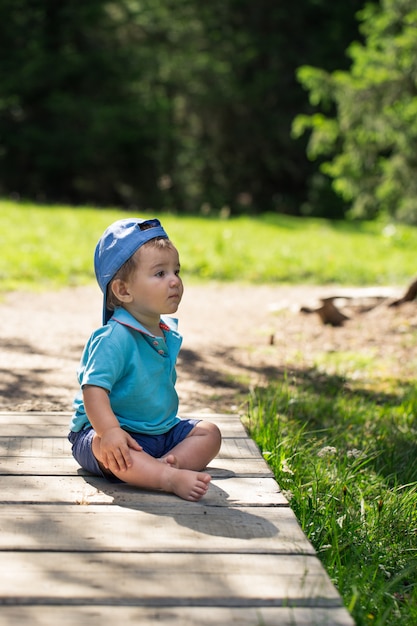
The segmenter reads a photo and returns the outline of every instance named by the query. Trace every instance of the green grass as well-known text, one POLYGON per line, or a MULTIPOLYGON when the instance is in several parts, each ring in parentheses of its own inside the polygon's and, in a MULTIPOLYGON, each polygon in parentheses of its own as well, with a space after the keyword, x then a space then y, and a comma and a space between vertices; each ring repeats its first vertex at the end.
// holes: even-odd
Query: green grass
MULTIPOLYGON (((350 351, 319 355, 315 368, 294 372, 250 393, 247 417, 249 431, 263 451, 307 535, 312 542, 358 626, 415 626, 417 622, 417 389, 411 381, 390 378, 384 369, 385 381, 380 378, 384 363, 376 363, 373 354, 360 355, 350 351)), ((368 285, 408 285, 416 272, 417 229, 374 222, 356 224, 274 215, 223 220, 186 216, 158 215, 180 251, 185 280, 210 280, 261 283, 368 285)), ((16 289, 48 289, 94 281, 92 258, 95 245, 106 226, 115 220, 129 215, 116 210, 38 206, 0 201, 0 284, 2 293, 16 289)))
MULTIPOLYGON (((232 281, 259 283, 295 283, 355 285, 376 285, 407 284, 415 272, 415 251, 417 247, 417 229, 401 226, 387 226, 377 223, 349 223, 275 215, 233 218, 225 220, 200 217, 159 214, 163 224, 180 251, 185 279, 232 281)), ((106 226, 113 221, 130 214, 112 209, 78 208, 21 204, 0 200, 0 285, 2 292, 17 289, 42 289, 67 285, 78 285, 93 280, 92 256, 95 245, 106 226)))
POLYGON ((362 387, 357 379, 352 385, 347 378, 312 369, 270 382, 268 387, 254 390, 250 398, 247 422, 249 432, 262 450, 291 506, 358 626, 416 626, 417 618, 417 390, 414 384, 391 381, 391 392, 382 392, 362 387))

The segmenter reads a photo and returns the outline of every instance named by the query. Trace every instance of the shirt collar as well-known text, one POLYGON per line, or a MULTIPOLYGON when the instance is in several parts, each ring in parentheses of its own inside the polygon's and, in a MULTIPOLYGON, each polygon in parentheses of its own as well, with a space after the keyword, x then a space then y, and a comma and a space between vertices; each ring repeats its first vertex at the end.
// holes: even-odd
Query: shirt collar
MULTIPOLYGON (((144 334, 153 337, 154 335, 132 316, 127 310, 122 307, 118 307, 114 312, 109 322, 117 322, 144 334)), ((165 331, 176 331, 178 327, 178 320, 167 316, 161 316, 160 323, 160 328, 165 331)))

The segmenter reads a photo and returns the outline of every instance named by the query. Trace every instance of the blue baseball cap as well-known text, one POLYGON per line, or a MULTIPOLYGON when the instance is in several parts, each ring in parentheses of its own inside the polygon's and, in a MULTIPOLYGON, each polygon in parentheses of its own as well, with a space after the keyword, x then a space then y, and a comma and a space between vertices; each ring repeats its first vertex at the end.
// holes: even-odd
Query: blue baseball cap
POLYGON ((107 286, 120 268, 142 245, 151 240, 159 237, 169 238, 158 219, 127 218, 116 221, 107 228, 98 242, 95 250, 94 265, 97 281, 104 296, 103 307, 103 325, 107 323, 113 312, 107 308, 107 286))

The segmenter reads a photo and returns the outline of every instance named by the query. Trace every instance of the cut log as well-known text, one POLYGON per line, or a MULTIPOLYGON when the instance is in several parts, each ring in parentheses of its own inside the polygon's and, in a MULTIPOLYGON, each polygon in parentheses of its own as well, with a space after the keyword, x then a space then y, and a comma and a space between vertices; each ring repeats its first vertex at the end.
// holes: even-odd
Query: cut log
POLYGON ((347 316, 338 309, 334 303, 333 298, 327 298, 322 301, 323 305, 316 311, 320 318, 323 324, 328 324, 335 327, 338 327, 343 325, 345 321, 350 318, 347 316))
POLYGON ((317 313, 319 316, 323 324, 327 324, 335 327, 339 327, 343 325, 345 321, 349 319, 349 317, 339 310, 334 303, 335 298, 331 297, 329 298, 325 298, 321 300, 322 306, 318 308, 312 309, 307 307, 303 307, 299 310, 304 313, 317 313))
POLYGON ((405 302, 409 302, 414 300, 417 296, 417 279, 415 279, 408 287, 406 292, 403 297, 390 303, 389 306, 391 307, 398 306, 404 303, 405 302))

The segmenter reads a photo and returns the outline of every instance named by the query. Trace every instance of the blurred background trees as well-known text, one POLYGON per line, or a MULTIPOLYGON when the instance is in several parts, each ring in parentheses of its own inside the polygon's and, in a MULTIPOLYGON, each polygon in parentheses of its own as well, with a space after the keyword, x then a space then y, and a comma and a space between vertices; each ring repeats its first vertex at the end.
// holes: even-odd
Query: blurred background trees
POLYGON ((415 0, 382 0, 381 5, 367 5, 359 15, 364 43, 355 42, 347 49, 352 62, 349 71, 326 72, 322 69, 305 66, 299 69, 299 78, 309 92, 311 104, 321 106, 321 112, 308 116, 300 114, 294 122, 294 135, 298 137, 307 129, 312 129, 308 149, 311 157, 332 157, 321 164, 321 171, 333 179, 334 190, 350 205, 350 214, 355 217, 371 219, 381 215, 417 225, 417 8, 415 0))
POLYGON ((99 206, 116 205, 137 210, 151 208, 187 212, 257 213, 267 211, 343 218, 351 208, 357 216, 373 217, 383 211, 409 219, 413 212, 411 181, 417 180, 415 158, 411 148, 415 133, 416 47, 412 0, 385 0, 369 6, 362 0, 349 0, 339 3, 322 0, 300 0, 292 3, 240 0, 59 0, 0 0, 0 194, 45 202, 88 203, 99 206))

